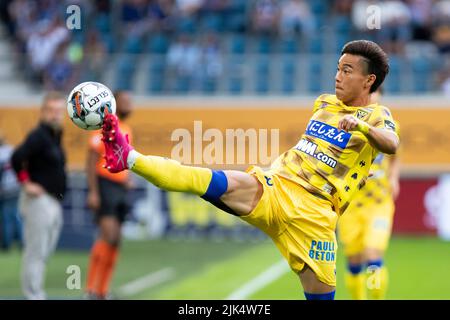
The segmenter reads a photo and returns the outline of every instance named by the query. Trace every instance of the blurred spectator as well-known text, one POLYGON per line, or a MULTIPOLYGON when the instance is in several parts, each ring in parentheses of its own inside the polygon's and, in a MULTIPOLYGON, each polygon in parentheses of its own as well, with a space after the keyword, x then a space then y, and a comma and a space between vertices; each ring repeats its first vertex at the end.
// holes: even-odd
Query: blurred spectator
POLYGON ((105 14, 109 15, 111 12, 111 0, 95 0, 95 10, 97 13, 98 14, 105 14))
POLYGON ((283 2, 281 6, 280 23, 280 33, 283 35, 291 35, 295 33, 300 33, 306 35, 310 35, 314 30, 314 24, 315 22, 308 3, 304 0, 288 0, 283 2))
POLYGON ((449 24, 450 22, 450 0, 442 0, 438 1, 435 1, 432 8, 432 13, 433 21, 435 25, 445 24, 449 24))
POLYGON ((253 6, 251 16, 252 27, 254 31, 258 33, 269 34, 275 34, 278 29, 279 21, 279 16, 280 14, 279 9, 278 2, 274 0, 255 0, 253 6))
POLYGON ((224 12, 230 8, 231 1, 229 0, 203 0, 203 4, 202 9, 205 11, 209 11, 219 13, 219 14, 224 12))
POLYGON ((152 27, 157 30, 166 31, 172 31, 174 27, 175 11, 175 4, 174 0, 153 0, 149 6, 149 15, 153 22, 152 27))
POLYGON ((68 45, 63 45, 58 48, 56 53, 51 61, 47 67, 44 74, 44 86, 47 91, 53 90, 62 91, 68 91, 74 83, 74 79, 75 73, 74 67, 69 60, 68 55, 68 45))
POLYGON ((0 132, 0 217, 1 221, 2 249, 7 250, 11 247, 13 241, 17 240, 21 245, 22 241, 22 225, 17 206, 20 188, 18 181, 10 163, 10 159, 13 152, 13 147, 6 142, 2 132, 0 132))
POLYGON ((409 8, 404 2, 397 0, 374 1, 356 0, 353 6, 352 19, 355 26, 363 34, 368 34, 373 36, 375 41, 379 43, 388 53, 403 53, 406 42, 412 38, 411 21, 411 13, 409 8), (380 29, 369 30, 367 24, 369 15, 377 12, 367 11, 369 6, 374 6, 379 8, 380 18, 380 29))
POLYGON ((37 21, 37 7, 36 3, 28 0, 15 0, 10 3, 9 8, 9 12, 11 19, 11 27, 14 35, 19 43, 19 47, 23 47, 23 52, 25 49, 26 43, 28 39, 35 30, 37 21))
POLYGON ((411 12, 413 39, 416 40, 429 41, 431 38, 432 16, 431 14, 432 10, 432 0, 408 0, 407 3, 410 8, 411 12))
POLYGON ((222 73, 223 69, 223 65, 220 45, 219 40, 216 34, 212 33, 208 33, 205 37, 201 49, 201 65, 203 68, 203 74, 206 79, 212 79, 217 80, 222 73))
POLYGON ((148 15, 148 0, 125 0, 122 5, 121 12, 122 12, 123 32, 124 36, 135 36, 139 37, 149 30, 150 26, 150 21, 147 19, 148 15))
POLYGON ((400 54, 404 53, 404 49, 407 42, 412 39, 411 22, 411 13, 409 7, 404 3, 398 0, 387 0, 381 3, 381 29, 379 30, 378 37, 379 44, 385 48, 388 53, 396 53, 400 54))
POLYGON ((203 4, 204 0, 176 0, 176 5, 181 14, 184 15, 191 16, 198 12, 201 7, 203 4))
POLYGON ((196 74, 200 67, 201 51, 197 44, 186 34, 179 35, 179 39, 170 46, 167 56, 167 62, 169 67, 179 76, 186 76, 191 77, 196 74))
POLYGON ((450 72, 446 72, 446 75, 443 80, 441 87, 442 93, 448 98, 450 98, 450 72))
POLYGON ((27 42, 27 46, 28 56, 30 61, 32 74, 33 78, 41 82, 44 70, 47 68, 59 46, 69 38, 69 31, 56 20, 42 20, 36 27, 36 31, 32 33, 27 42))
POLYGON ((87 74, 85 78, 91 79, 94 81, 99 81, 106 61, 107 52, 104 44, 100 41, 98 32, 90 32, 87 36, 87 40, 84 49, 84 56, 83 54, 84 62, 84 66, 87 74))
POLYGON ((435 27, 433 36, 433 40, 441 54, 446 54, 450 53, 450 25, 446 24, 435 27))

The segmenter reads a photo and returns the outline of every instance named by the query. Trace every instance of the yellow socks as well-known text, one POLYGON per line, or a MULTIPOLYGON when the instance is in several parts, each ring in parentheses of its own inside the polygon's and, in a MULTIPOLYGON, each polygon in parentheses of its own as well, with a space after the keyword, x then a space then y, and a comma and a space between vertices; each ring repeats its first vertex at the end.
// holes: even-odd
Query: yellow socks
POLYGON ((182 165, 178 162, 171 159, 155 156, 144 156, 133 150, 129 154, 127 160, 128 168, 143 177, 154 185, 167 191, 185 192, 198 195, 217 206, 226 211, 231 211, 225 206, 221 206, 220 197, 227 191, 228 185, 228 181, 223 171, 217 171, 206 168, 188 166, 182 165))
POLYGON ((174 160, 156 156, 145 156, 138 154, 135 159, 134 165, 130 166, 131 170, 144 178, 156 186, 165 190, 170 191, 186 192, 196 194, 201 196, 205 194, 211 181, 212 176, 212 172, 210 169, 197 167, 185 166, 174 160))
POLYGON ((355 265, 349 264, 345 280, 346 285, 351 295, 352 299, 357 300, 365 300, 368 298, 374 300, 380 300, 385 299, 388 285, 388 273, 386 268, 383 264, 383 260, 375 260, 367 262, 367 268, 360 264, 355 265))
POLYGON ((352 272, 347 272, 346 276, 345 277, 345 282, 353 300, 365 300, 367 299, 366 290, 366 276, 364 272, 362 272, 355 274, 350 273, 352 272))
POLYGON ((369 269, 368 276, 367 286, 368 290, 369 298, 375 300, 381 300, 385 299, 388 285, 388 272, 386 266, 382 266, 374 269, 369 269))

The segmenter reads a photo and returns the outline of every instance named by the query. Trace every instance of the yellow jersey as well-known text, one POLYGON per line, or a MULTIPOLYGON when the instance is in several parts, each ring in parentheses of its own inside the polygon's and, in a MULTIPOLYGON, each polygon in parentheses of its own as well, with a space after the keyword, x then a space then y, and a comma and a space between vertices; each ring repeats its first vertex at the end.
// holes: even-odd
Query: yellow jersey
POLYGON ((389 109, 376 103, 361 107, 344 105, 335 95, 325 94, 317 98, 314 104, 313 114, 298 144, 283 154, 272 164, 271 169, 275 174, 299 184, 311 193, 327 199, 331 201, 336 212, 340 215, 344 213, 355 193, 363 187, 369 174, 369 170, 379 151, 370 145, 367 138, 359 131, 346 132, 337 128, 340 119, 346 115, 352 115, 376 128, 382 128, 396 134, 396 124, 389 109))

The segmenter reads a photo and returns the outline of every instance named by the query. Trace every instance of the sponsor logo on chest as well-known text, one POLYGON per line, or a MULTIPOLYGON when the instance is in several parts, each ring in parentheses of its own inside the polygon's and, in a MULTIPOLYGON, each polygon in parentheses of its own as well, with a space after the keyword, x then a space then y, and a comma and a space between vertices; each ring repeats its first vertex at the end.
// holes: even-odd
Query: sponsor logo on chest
POLYGON ((342 130, 337 129, 337 128, 317 120, 311 120, 307 127, 306 134, 316 138, 318 138, 336 146, 342 149, 345 149, 351 137, 351 134, 342 130))

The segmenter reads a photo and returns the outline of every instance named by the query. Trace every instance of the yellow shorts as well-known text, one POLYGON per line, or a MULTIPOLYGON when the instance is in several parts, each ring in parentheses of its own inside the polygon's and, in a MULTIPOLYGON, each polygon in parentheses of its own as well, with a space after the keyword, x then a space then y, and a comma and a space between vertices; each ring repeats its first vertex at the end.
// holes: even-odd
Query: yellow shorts
POLYGON ((376 203, 372 201, 368 204, 357 205, 358 202, 354 201, 347 209, 344 214, 340 217, 338 225, 338 233, 339 239, 344 248, 345 256, 351 256, 361 253, 367 248, 379 250, 385 252, 390 238, 394 212, 394 203, 390 198, 380 203, 376 203))
POLYGON ((297 184, 270 172, 264 172, 260 167, 252 166, 246 171, 258 179, 263 186, 263 194, 257 205, 251 213, 241 218, 252 225, 256 226, 270 236, 282 254, 287 260, 292 270, 298 274, 307 264, 313 270, 320 281, 331 286, 336 286, 336 260, 337 245, 335 230, 338 218, 337 214, 333 211, 331 202, 313 195, 297 184))

